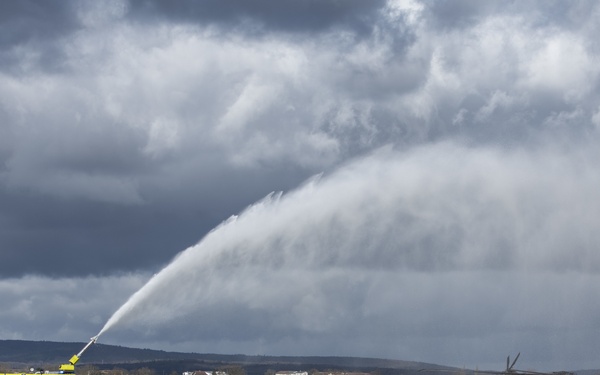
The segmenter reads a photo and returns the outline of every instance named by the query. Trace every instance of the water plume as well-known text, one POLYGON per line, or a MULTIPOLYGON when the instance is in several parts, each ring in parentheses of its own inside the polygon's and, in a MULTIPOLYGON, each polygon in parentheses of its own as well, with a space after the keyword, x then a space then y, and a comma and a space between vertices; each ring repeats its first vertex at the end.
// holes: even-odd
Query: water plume
MULTIPOLYGON (((252 342, 263 335, 305 335, 310 341, 333 335, 356 337, 371 331, 387 343, 420 329, 432 329, 433 316, 444 310, 450 326, 437 329, 453 331, 452 319, 472 315, 473 328, 494 325, 490 318, 509 313, 501 299, 517 298, 524 304, 529 299, 540 296, 539 288, 521 286, 522 280, 551 280, 556 286, 552 298, 566 298, 573 285, 559 276, 567 272, 596 275, 600 269, 600 254, 591 250, 600 242, 600 232, 594 229, 600 221, 599 170, 591 167, 600 158, 593 148, 573 152, 550 149, 516 150, 471 148, 451 143, 440 143, 401 153, 388 147, 343 166, 329 175, 317 176, 289 194, 273 193, 212 230, 197 244, 183 251, 114 313, 99 334, 117 326, 146 328, 146 338, 175 331, 182 342, 201 336, 252 342), (465 307, 464 299, 484 310, 481 316, 465 307), (502 298, 488 297, 492 289, 502 298), (504 293, 497 283, 508 287, 504 293)), ((546 308, 549 302, 544 297, 534 309, 546 308)), ((529 319, 537 313, 529 313, 520 319, 529 319)))

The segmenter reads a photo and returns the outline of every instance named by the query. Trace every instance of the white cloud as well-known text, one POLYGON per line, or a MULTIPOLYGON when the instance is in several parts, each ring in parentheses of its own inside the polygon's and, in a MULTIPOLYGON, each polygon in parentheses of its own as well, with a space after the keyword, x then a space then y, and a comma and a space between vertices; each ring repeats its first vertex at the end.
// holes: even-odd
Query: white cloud
POLYGON ((525 71, 526 76, 525 81, 528 87, 551 90, 570 102, 579 102, 593 89, 593 83, 598 75, 598 68, 594 58, 588 54, 585 41, 579 36, 566 33, 552 33, 541 40, 542 45, 535 49, 531 58, 526 60, 525 71))
POLYGON ((387 2, 384 13, 389 17, 390 17, 391 21, 397 22, 401 20, 405 17, 410 25, 414 25, 417 24, 421 17, 421 14, 424 8, 423 4, 417 1, 409 0, 391 0, 387 2))

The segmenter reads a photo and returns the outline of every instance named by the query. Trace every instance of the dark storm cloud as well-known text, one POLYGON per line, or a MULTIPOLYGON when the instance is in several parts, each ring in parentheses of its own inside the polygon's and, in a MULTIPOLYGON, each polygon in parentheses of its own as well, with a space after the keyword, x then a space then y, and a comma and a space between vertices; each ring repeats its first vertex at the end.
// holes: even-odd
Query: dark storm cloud
POLYGON ((469 0, 442 0, 433 2, 427 4, 428 11, 431 12, 432 20, 434 25, 442 29, 457 28, 463 28, 471 26, 490 13, 499 8, 505 8, 510 6, 510 2, 504 2, 500 5, 493 2, 484 2, 469 0))
POLYGON ((242 171, 235 176, 219 173, 205 174, 199 179, 195 177, 185 180, 176 172, 173 176, 186 186, 171 186, 174 196, 164 196, 162 188, 149 181, 142 189, 143 203, 130 205, 117 202, 96 202, 67 195, 57 198, 48 195, 10 189, 0 191, 0 202, 2 207, 0 237, 3 250, 0 254, 0 273, 5 277, 16 277, 26 274, 42 274, 53 277, 72 276, 96 275, 123 272, 133 269, 156 269, 167 262, 182 249, 198 241, 201 236, 227 217, 230 212, 237 212, 250 202, 263 196, 263 181, 277 178, 280 189, 289 189, 297 183, 293 169, 285 171, 256 172, 250 173, 242 171), (245 186, 242 193, 233 187, 240 185, 245 186))
POLYGON ((3 30, 0 34, 0 71, 7 70, 15 74, 23 74, 33 69, 60 70, 65 57, 60 42, 61 38, 77 30, 80 26, 73 12, 72 3, 65 1, 40 1, 32 0, 16 1, 8 0, 0 3, 0 26, 3 30))
POLYGON ((0 2, 0 23, 2 26, 2 33, 0 36, 0 45, 5 49, 12 46, 20 44, 24 44, 31 41, 48 41, 72 31, 78 24, 74 18, 71 3, 67 1, 59 1, 55 0, 43 1, 30 0, 16 1, 9 0, 0 2))
POLYGON ((519 1, 506 1, 501 3, 491 2, 484 2, 473 0, 441 0, 424 4, 429 17, 428 21, 431 26, 447 31, 454 29, 463 29, 471 27, 488 17, 507 16, 518 16, 526 14, 536 26, 556 26, 567 29, 579 29, 589 13, 594 11, 595 1, 584 0, 573 3, 566 3, 562 1, 548 1, 542 2, 533 0, 519 1))
POLYGON ((203 1, 179 0, 173 1, 131 0, 130 5, 130 17, 151 20, 167 19, 204 24, 216 24, 237 29, 238 24, 250 21, 250 28, 257 26, 263 28, 262 32, 277 31, 302 32, 312 33, 327 30, 333 28, 348 28, 360 34, 370 32, 376 17, 376 11, 384 5, 384 1, 378 0, 365 2, 357 0, 344 1, 328 0, 323 1, 313 0, 291 1, 287 0, 274 2, 266 0, 251 1, 233 0, 221 1, 215 0, 203 1))
POLYGON ((51 337, 60 341, 79 341, 82 331, 93 331, 104 319, 103 315, 110 313, 115 307, 111 305, 111 300, 123 300, 133 291, 141 286, 146 281, 147 276, 125 274, 118 276, 110 276, 98 278, 76 278, 64 276, 55 278, 41 277, 22 277, 17 279, 7 278, 0 280, 0 297, 9 307, 0 312, 0 320, 11 323, 0 328, 0 336, 4 339, 25 339, 51 337), (83 296, 83 291, 93 291, 97 298, 90 300, 83 296), (68 305, 68 311, 58 312, 64 305, 68 305))

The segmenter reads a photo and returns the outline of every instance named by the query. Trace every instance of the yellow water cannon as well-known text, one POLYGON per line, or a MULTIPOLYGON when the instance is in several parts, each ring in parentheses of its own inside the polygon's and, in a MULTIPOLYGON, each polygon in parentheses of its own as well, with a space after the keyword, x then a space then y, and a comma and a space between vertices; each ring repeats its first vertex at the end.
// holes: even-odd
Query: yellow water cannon
POLYGON ((75 365, 79 360, 83 353, 94 343, 98 340, 99 335, 98 335, 91 338, 89 343, 77 354, 72 356, 68 363, 66 364, 61 364, 59 367, 59 373, 64 374, 73 374, 75 371, 75 365))

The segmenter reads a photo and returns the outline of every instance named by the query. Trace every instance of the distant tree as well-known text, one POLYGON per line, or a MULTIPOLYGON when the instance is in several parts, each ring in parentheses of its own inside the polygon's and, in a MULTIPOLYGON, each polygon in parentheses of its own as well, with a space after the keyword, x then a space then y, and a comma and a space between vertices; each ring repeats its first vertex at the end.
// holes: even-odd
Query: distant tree
POLYGON ((156 371, 153 369, 147 367, 143 367, 135 370, 130 373, 133 375, 156 375, 156 371))
POLYGON ((267 372, 266 370, 265 375, 275 375, 276 371, 272 369, 267 369, 267 372))
POLYGON ((243 367, 235 365, 231 365, 227 366, 224 366, 217 369, 217 372, 224 372, 228 375, 246 375, 246 372, 243 367))
POLYGON ((103 374, 106 375, 130 375, 130 372, 127 370, 123 368, 115 367, 114 369, 108 370, 103 371, 103 374))

